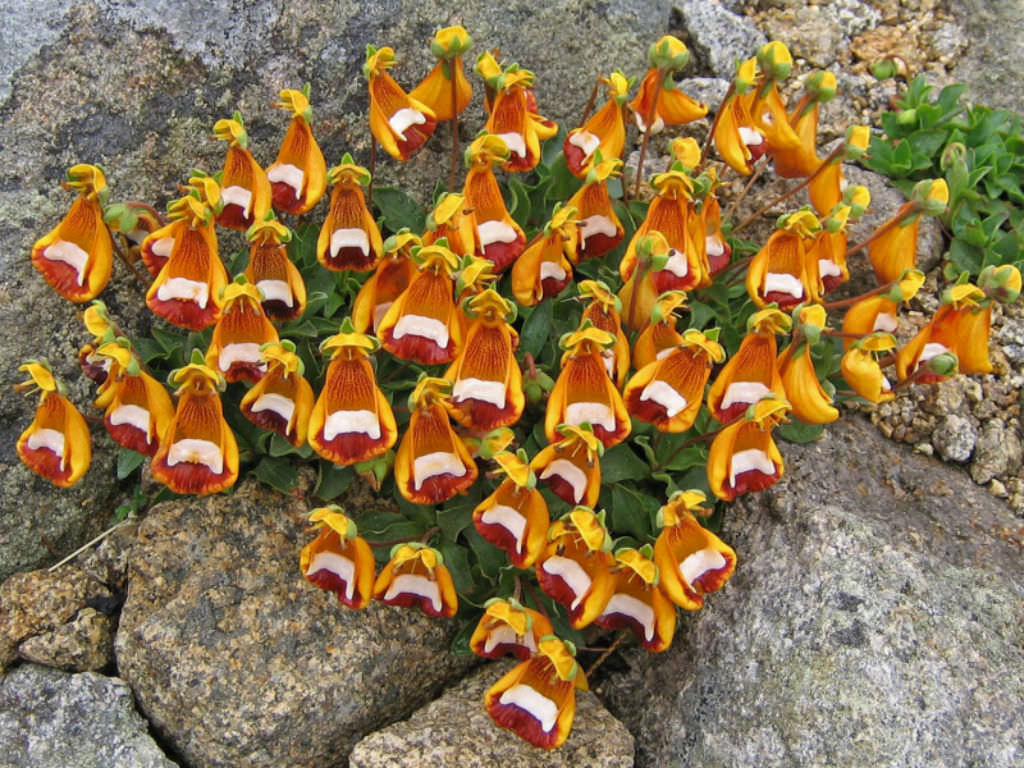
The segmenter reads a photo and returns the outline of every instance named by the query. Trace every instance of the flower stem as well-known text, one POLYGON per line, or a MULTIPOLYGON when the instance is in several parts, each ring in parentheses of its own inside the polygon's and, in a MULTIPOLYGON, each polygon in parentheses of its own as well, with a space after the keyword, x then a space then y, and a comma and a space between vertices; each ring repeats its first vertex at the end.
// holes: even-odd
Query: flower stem
POLYGON ((823 305, 826 310, 836 309, 850 306, 870 297, 882 294, 890 290, 897 281, 893 281, 861 294, 850 298, 824 303, 823 305))
POLYGON ((105 224, 113 246, 114 250, 120 259, 125 265, 134 275, 139 282, 143 287, 148 288, 150 282, 138 269, 136 265, 130 261, 121 247, 118 239, 110 229, 109 225, 105 224))
POLYGON ((664 70, 658 69, 657 74, 658 78, 654 90, 654 95, 651 101, 651 104, 645 117, 645 129, 643 133, 636 172, 636 176, 633 193, 633 198, 638 197, 641 180, 643 176, 643 166, 652 126, 657 110, 657 106, 661 91, 662 83, 666 75, 664 70))
POLYGON ((448 192, 452 193, 454 190, 456 171, 456 166, 458 161, 459 143, 459 122, 457 110, 457 92, 456 69, 453 61, 451 69, 451 85, 450 94, 453 114, 451 119, 452 139, 452 146, 451 150, 449 175, 448 192))
POLYGON ((585 123, 591 112, 595 104, 601 82, 600 75, 596 76, 594 85, 587 103, 584 109, 583 114, 580 120, 580 128, 585 123))
POLYGON ((124 204, 130 207, 142 209, 150 213, 159 223, 162 226, 167 223, 164 217, 156 208, 147 203, 139 201, 126 201, 124 204))
POLYGON ((612 644, 608 646, 593 664, 586 670, 585 675, 589 679, 593 674, 620 645, 627 639, 628 635, 624 632, 620 631, 612 644))
POLYGON ((805 188, 844 151, 846 145, 842 144, 826 157, 812 174, 795 186, 766 204, 734 228, 733 232, 740 231, 773 207, 787 200, 805 188))

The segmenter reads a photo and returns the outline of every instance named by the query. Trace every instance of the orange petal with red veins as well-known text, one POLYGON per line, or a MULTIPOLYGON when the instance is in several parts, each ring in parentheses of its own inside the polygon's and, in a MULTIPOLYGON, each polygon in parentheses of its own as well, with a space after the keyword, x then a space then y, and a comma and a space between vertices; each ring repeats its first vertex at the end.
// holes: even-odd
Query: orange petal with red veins
POLYGON ((91 459, 91 440, 88 427, 84 419, 72 403, 62 396, 54 392, 48 392, 43 398, 36 410, 33 422, 21 435, 17 443, 17 452, 21 461, 40 476, 59 487, 69 487, 77 483, 88 469, 91 459))
POLYGON ((112 270, 113 245, 109 231, 103 221, 103 210, 95 198, 81 194, 75 200, 62 221, 49 233, 34 244, 31 257, 33 265, 56 291, 69 301, 82 302, 95 298, 107 284, 112 270))
POLYGON ((377 386, 370 363, 364 358, 348 360, 339 358, 329 364, 324 386, 310 416, 308 436, 309 443, 320 456, 336 464, 346 466, 380 456, 393 446, 397 438, 397 428, 390 405, 377 386))
POLYGON ((233 486, 238 476, 238 448, 234 435, 224 419, 220 397, 214 392, 194 392, 187 390, 180 396, 175 415, 161 441, 160 447, 152 461, 152 471, 154 478, 176 493, 207 495, 233 486))

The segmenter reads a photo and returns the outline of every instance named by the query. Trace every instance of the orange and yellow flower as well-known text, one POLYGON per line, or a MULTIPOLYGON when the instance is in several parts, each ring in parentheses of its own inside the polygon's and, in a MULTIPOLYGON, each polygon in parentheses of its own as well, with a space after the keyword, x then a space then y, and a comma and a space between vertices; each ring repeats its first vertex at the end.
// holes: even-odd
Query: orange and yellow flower
POLYGON ((236 439, 224 418, 219 393, 225 388, 225 381, 218 371, 205 365, 199 351, 195 349, 192 363, 171 373, 169 382, 177 386, 178 403, 174 417, 160 440, 160 446, 152 461, 152 476, 175 493, 207 495, 233 486, 238 477, 239 457, 236 439))
POLYGON ((602 355, 603 350, 615 344, 615 336, 588 325, 566 336, 561 343, 564 351, 561 362, 562 368, 549 397, 545 419, 545 433, 550 443, 558 441, 558 426, 565 423, 574 426, 590 423, 597 438, 608 448, 624 440, 630 433, 631 423, 620 393, 609 376, 602 355))
POLYGON ((452 418, 467 428, 483 433, 518 422, 525 406, 521 370, 513 355, 518 343, 518 335, 507 321, 515 316, 513 306, 492 289, 488 289, 468 300, 467 308, 472 318, 464 346, 443 377, 452 382, 452 390, 448 405, 452 418))
POLYGON ((617 339, 613 347, 603 350, 602 355, 609 375, 620 390, 625 383, 630 364, 630 353, 629 342, 622 328, 621 313, 621 301, 603 281, 583 280, 577 286, 581 299, 590 299, 581 316, 581 325, 589 321, 594 327, 612 334, 617 339))
MULTIPOLYGON (((175 235, 169 258, 147 291, 146 303, 152 311, 174 325, 196 331, 202 330, 216 322, 221 310, 220 297, 228 282, 227 274, 219 255, 214 223, 214 212, 209 204, 193 196, 182 198, 188 219, 175 235)), ((216 185, 212 179, 206 178, 210 186, 216 185)))
POLYGON ((238 281, 231 283, 224 289, 221 299, 222 313, 215 326, 206 355, 206 364, 218 370, 229 383, 245 379, 255 383, 266 373, 266 363, 261 352, 261 347, 266 344, 279 342, 277 331, 267 318, 261 305, 262 295, 259 289, 241 276, 238 281))
POLYGON ((493 263, 496 272, 505 271, 523 252, 526 240, 522 229, 512 218, 508 211, 493 171, 494 166, 506 162, 510 153, 503 139, 486 133, 479 136, 466 151, 466 162, 469 167, 464 185, 463 192, 467 205, 473 209, 482 256, 493 263))
POLYGON ((785 178, 798 178, 811 176, 821 164, 816 148, 819 110, 820 104, 830 101, 835 95, 837 87, 835 75, 828 71, 818 71, 805 78, 804 83, 806 94, 789 115, 788 120, 799 140, 799 145, 789 149, 773 149, 771 153, 776 174, 785 178))
POLYGON ((516 172, 533 170, 540 160, 540 142, 554 136, 558 126, 536 114, 536 103, 532 91, 535 73, 520 68, 515 63, 496 75, 488 65, 494 59, 486 54, 478 58, 477 69, 495 92, 485 130, 503 140, 509 150, 509 158, 500 165, 505 171, 516 172))
POLYGON ((436 127, 438 119, 433 109, 406 93, 388 72, 396 63, 394 49, 385 46, 379 49, 367 45, 367 56, 362 70, 368 82, 370 107, 370 126, 373 136, 392 157, 404 162, 429 139, 436 127))
POLYGON ((217 216, 217 224, 244 232, 256 222, 262 222, 271 209, 271 188, 265 172, 248 149, 248 135, 242 123, 240 114, 236 113, 234 119, 221 119, 214 126, 214 137, 228 143, 228 149, 220 179, 223 207, 217 216))
POLYGON ((607 86, 608 101, 580 127, 570 131, 564 140, 563 151, 569 171, 579 178, 584 178, 593 164, 598 152, 605 161, 620 159, 625 145, 626 129, 622 106, 628 98, 628 91, 632 83, 621 71, 614 71, 608 78, 601 77, 600 82, 607 86))
POLYGON ((280 92, 280 102, 274 105, 292 113, 292 118, 276 159, 266 170, 266 175, 271 185, 273 208, 280 212, 301 215, 311 210, 322 197, 326 189, 327 166, 322 152, 311 130, 312 112, 307 88, 302 91, 287 89, 280 92))
POLYGON ((645 547, 646 553, 632 548, 626 548, 615 552, 614 583, 614 592, 602 614, 595 619, 595 624, 609 630, 628 629, 637 637, 643 647, 652 652, 662 652, 671 645, 676 625, 676 608, 659 588, 659 569, 651 559, 649 547, 645 547))
POLYGON ((817 292, 808 273, 807 249, 811 239, 821 229, 817 217, 807 209, 788 216, 753 258, 748 268, 746 282, 748 294, 758 307, 763 308, 774 301, 782 310, 788 310, 803 302, 818 299, 817 292))
POLYGON ((152 457, 157 452, 161 437, 172 420, 175 410, 170 397, 163 385, 144 371, 126 339, 121 338, 100 345, 96 351, 97 358, 109 361, 109 374, 100 389, 100 394, 95 403, 96 407, 105 409, 104 423, 108 433, 122 447, 152 457))
POLYGON ((721 363, 725 358, 725 351, 717 341, 694 329, 684 332, 679 346, 670 349, 668 354, 647 364, 633 375, 626 386, 623 397, 628 411, 635 418, 654 424, 659 431, 676 433, 686 431, 692 427, 704 398, 704 391, 714 364, 721 363))
POLYGON ((724 424, 731 422, 743 413, 751 405, 770 394, 781 400, 785 400, 786 394, 778 368, 776 333, 788 333, 791 325, 790 317, 777 310, 769 308, 755 313, 748 321, 748 331, 737 352, 719 372, 708 393, 708 406, 715 419, 724 424))
POLYGON ((898 376, 901 381, 915 374, 915 380, 924 383, 941 381, 950 375, 936 369, 936 365, 924 365, 940 355, 954 355, 956 365, 943 367, 962 373, 989 373, 993 370, 988 353, 991 313, 991 303, 981 289, 969 284, 961 284, 948 289, 940 306, 926 326, 897 353, 896 362, 898 376))
POLYGON ((261 293, 261 305, 267 317, 276 322, 285 322, 300 317, 305 311, 307 300, 307 291, 301 273, 289 257, 285 244, 291 240, 292 232, 273 217, 255 223, 247 232, 247 238, 250 244, 249 263, 244 273, 246 277, 261 293))
POLYGON ((448 249, 460 257, 468 255, 483 256, 483 249, 479 237, 475 212, 468 204, 464 196, 459 194, 450 193, 444 195, 427 218, 427 230, 423 236, 423 245, 432 245, 444 239, 448 249))
POLYGON ((33 265, 59 294, 70 301, 83 302, 95 298, 106 286, 112 271, 113 244, 110 233, 104 221, 103 205, 109 193, 103 172, 94 165, 78 164, 69 169, 65 187, 79 192, 69 211, 57 226, 34 244, 31 257, 33 265))
POLYGON ((377 577, 373 589, 373 597, 386 604, 407 607, 417 606, 425 613, 433 617, 450 618, 458 611, 458 601, 450 572, 444 564, 442 555, 438 550, 419 543, 397 544, 392 551, 390 560, 377 577))
POLYGON ((542 449, 531 461, 530 466, 534 473, 558 496, 570 504, 591 507, 597 505, 602 481, 600 458, 604 452, 604 446, 587 425, 578 426, 562 424, 557 427, 560 439, 542 449))
POLYGON ((589 508, 578 505, 563 518, 552 523, 548 536, 548 544, 535 566, 539 585, 547 595, 567 608, 572 628, 580 629, 590 624, 604 611, 615 589, 615 580, 611 571, 615 561, 610 553, 611 541, 602 519, 589 508))
POLYGON ((650 322, 637 337, 633 345, 632 356, 633 367, 638 371, 649 364, 665 357, 683 342, 684 338, 676 329, 680 311, 686 309, 686 293, 681 291, 670 291, 660 295, 650 314, 650 322))
POLYGON ((378 457, 390 449, 397 440, 397 427, 390 404, 377 385, 372 366, 366 357, 379 347, 379 343, 371 337, 356 332, 347 317, 338 333, 321 343, 321 351, 332 353, 324 385, 310 415, 307 435, 310 446, 322 457, 336 464, 346 466, 378 457))
POLYGON ((352 318, 355 330, 360 333, 377 333, 381 320, 394 302, 406 289, 417 274, 417 265, 410 252, 422 245, 420 238, 404 228, 383 242, 383 254, 373 275, 369 277, 360 289, 353 303, 352 318))
POLYGON ((313 389, 304 377, 304 365, 295 352, 294 342, 284 340, 263 345, 260 350, 267 367, 266 372, 241 400, 240 410, 248 420, 260 427, 278 433, 297 448, 306 443, 308 426, 314 405, 313 389))
POLYGON ((396 486, 405 499, 415 504, 431 505, 438 504, 468 490, 478 476, 478 469, 466 446, 452 428, 443 400, 451 384, 445 379, 423 377, 409 398, 411 415, 410 422, 397 451, 394 469, 396 486))
POLYGON ((517 302, 523 306, 533 306, 558 294, 571 282, 578 244, 577 210, 570 206, 555 207, 551 220, 545 226, 542 234, 527 248, 513 265, 511 275, 511 287, 517 302))
POLYGON ((578 241, 575 264, 583 260, 601 257, 618 246, 624 236, 624 229, 613 208, 606 180, 621 173, 621 161, 616 158, 607 159, 598 151, 590 165, 583 185, 568 201, 567 206, 577 209, 578 241))
POLYGON ((473 511, 474 526, 483 538, 506 552, 510 562, 518 568, 524 569, 532 566, 544 549, 550 520, 547 504, 536 487, 536 477, 525 460, 525 453, 519 455, 504 450, 493 457, 506 477, 494 492, 480 503, 473 511))
POLYGON ((419 248, 413 255, 419 265, 419 272, 412 280, 408 287, 389 307, 379 323, 377 334, 384 348, 398 358, 428 365, 452 362, 458 354, 463 342, 463 319, 454 299, 453 275, 459 264, 457 257, 442 243, 419 248))
POLYGON ((44 361, 30 360, 18 368, 29 375, 30 380, 15 386, 17 390, 40 391, 40 399, 32 423, 19 437, 16 448, 19 459, 35 473, 59 487, 66 488, 78 482, 88 469, 91 459, 91 439, 87 424, 76 408, 64 395, 48 364, 44 361))
POLYGON ((650 126, 651 135, 659 133, 667 126, 680 125, 700 119, 707 114, 708 106, 698 102, 676 88, 672 73, 680 71, 689 63, 689 52, 684 44, 674 36, 664 36, 650 47, 648 54, 649 69, 641 82, 638 94, 628 105, 634 116, 638 129, 645 133, 650 126))
POLYGON ((744 418, 739 419, 725 427, 714 439, 710 447, 707 465, 708 482, 713 493, 720 499, 731 501, 741 494, 763 490, 776 483, 782 476, 784 469, 783 459, 771 435, 772 428, 783 421, 790 408, 790 402, 773 397, 767 397, 759 400, 752 406, 744 418))
POLYGON ((877 356, 883 353, 887 354, 896 347, 896 339, 889 333, 876 333, 856 342, 847 350, 841 361, 840 370, 844 379, 856 393, 872 403, 886 402, 894 399, 895 395, 890 382, 884 374, 877 356))
POLYGON ((368 543, 358 535, 355 523, 345 515, 342 507, 331 505, 312 510, 309 519, 319 530, 317 537, 303 548, 300 555, 300 570, 306 579, 320 588, 334 592, 341 603, 352 609, 361 610, 367 606, 372 594, 375 578, 375 563, 372 551, 368 543))
POLYGON ((521 663, 496 682, 485 695, 485 705, 490 716, 501 727, 509 729, 534 746, 552 750, 564 743, 570 732, 575 712, 575 689, 587 690, 586 679, 575 660, 570 646, 551 634, 539 641, 537 652, 527 661, 521 663))
POLYGON ((806 332, 795 338, 779 357, 778 366, 787 397, 792 406, 792 413, 804 423, 816 425, 830 423, 839 418, 839 412, 832 404, 832 398, 827 394, 818 378, 811 355, 811 335, 817 336, 826 325, 826 312, 822 305, 817 304, 800 308, 799 315, 801 328, 807 328, 806 332))
POLYGON ((465 76, 461 57, 473 46, 473 39, 463 27, 456 25, 441 29, 436 32, 430 44, 431 52, 439 61, 427 76, 409 95, 410 99, 426 105, 433 113, 437 122, 449 121, 466 109, 472 97, 472 88, 465 76))
POLYGON ((921 214, 927 214, 926 207, 933 206, 941 213, 949 199, 949 190, 944 178, 919 183, 914 189, 914 198, 901 206, 895 215, 879 227, 871 238, 868 248, 868 257, 875 272, 876 280, 882 285, 899 279, 905 270, 914 268, 916 264, 918 232, 921 214))
POLYGON ((494 659, 509 654, 516 656, 520 661, 526 661, 537 652, 541 640, 554 632, 551 622, 544 614, 524 606, 514 599, 493 598, 485 603, 485 609, 469 641, 470 648, 477 656, 494 659))
POLYGON ((663 527, 656 540, 654 548, 654 559, 659 569, 660 581, 659 585, 672 602, 686 610, 699 610, 704 605, 704 596, 720 589, 733 574, 736 563, 736 553, 714 534, 701 526, 693 512, 708 513, 702 506, 706 500, 703 492, 690 490, 675 493, 659 511, 659 521, 663 527))
POLYGON ((369 184, 370 174, 366 169, 353 163, 351 155, 346 153, 341 163, 330 170, 326 179, 333 185, 329 213, 322 226, 317 242, 317 259, 323 267, 335 271, 348 270, 364 272, 374 269, 383 250, 382 237, 375 221, 367 206, 361 187, 369 184))
POLYGON ((646 216, 627 247, 619 266, 620 275, 624 281, 629 280, 637 267, 639 259, 639 245, 643 238, 654 232, 661 233, 668 245, 668 256, 663 268, 652 270, 657 294, 672 290, 690 290, 704 284, 708 278, 703 267, 703 242, 695 241, 691 218, 697 216, 693 208, 693 181, 683 170, 673 170, 655 176, 651 182, 657 193, 649 207, 646 216))

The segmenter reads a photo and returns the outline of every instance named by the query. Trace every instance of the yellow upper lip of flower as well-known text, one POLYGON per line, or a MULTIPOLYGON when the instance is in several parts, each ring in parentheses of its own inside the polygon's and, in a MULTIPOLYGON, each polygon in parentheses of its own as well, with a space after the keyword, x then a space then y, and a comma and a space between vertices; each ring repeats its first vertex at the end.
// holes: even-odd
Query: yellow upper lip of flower
POLYGON ((560 679, 564 681, 574 680, 578 671, 578 665, 563 641, 553 635, 547 635, 539 641, 537 653, 545 657, 551 663, 560 679))
POLYGON ((170 380, 183 389, 194 384, 202 388, 214 391, 223 390, 226 385, 224 377, 216 370, 203 363, 191 363, 181 368, 177 369, 171 373, 170 380))
POLYGON ((325 352, 329 350, 337 352, 349 348, 363 351, 365 353, 376 351, 379 346, 379 342, 369 335, 353 332, 342 331, 325 339, 320 346, 321 351, 325 352))
POLYGON ((569 514, 569 518, 572 522, 576 533, 585 544, 591 552, 606 549, 610 542, 607 532, 597 515, 587 507, 577 506, 569 514))
POLYGON ((261 346, 261 351, 265 360, 269 363, 276 363, 282 366, 286 373, 291 374, 297 372, 301 367, 301 360, 296 353, 279 342, 271 342, 261 346))
POLYGON ((414 403, 416 407, 422 407, 438 400, 447 397, 452 385, 451 382, 443 378, 425 376, 419 380, 410 397, 410 403, 414 403))
POLYGON ((87 197, 94 198, 108 188, 105 176, 101 169, 94 165, 86 164, 76 164, 67 171, 67 186, 82 191, 87 197))
POLYGON ((646 584, 651 585, 656 583, 658 578, 658 569, 654 562, 642 554, 639 550, 632 548, 626 548, 615 553, 616 563, 629 569, 643 580, 646 584))
POLYGON ((510 479, 519 487, 526 487, 530 482, 531 471, 528 462, 524 462, 519 456, 509 451, 502 451, 494 455, 494 460, 510 479))
POLYGON ((748 329, 754 332, 766 333, 770 332, 775 334, 788 333, 791 327, 791 317, 775 307, 768 307, 753 314, 748 320, 748 329))
POLYGON ((220 119, 215 124, 213 129, 215 138, 221 140, 225 141, 232 145, 244 146, 246 141, 247 135, 244 127, 237 120, 231 119, 220 119))
POLYGON ((693 329, 689 329, 684 332, 682 345, 688 347, 698 347, 704 351, 712 361, 717 363, 722 362, 725 358, 725 351, 721 344, 715 341, 710 340, 700 331, 693 329))
POLYGON ((485 612, 488 617, 502 622, 512 628, 516 635, 523 636, 530 630, 531 618, 526 611, 513 605, 505 600, 497 600, 489 605, 485 612))
POLYGON ((222 298, 225 308, 229 305, 241 299, 248 299, 257 304, 262 300, 259 288, 251 283, 238 283, 234 282, 227 285, 223 290, 222 298))
MULTIPOLYGON (((43 362, 33 360, 19 366, 18 370, 26 372, 31 378, 31 383, 44 392, 56 392, 58 389, 58 385, 48 365, 43 362)), ((20 387, 26 387, 30 385, 30 382, 26 382, 20 387)))
POLYGON ((469 303, 469 307, 474 315, 486 315, 489 311, 493 311, 496 316, 505 318, 512 309, 510 302, 503 297, 492 288, 488 288, 472 298, 469 303))
POLYGON ((356 534, 355 523, 349 519, 346 515, 341 512, 339 507, 333 506, 327 507, 320 507, 311 511, 309 518, 311 522, 323 524, 335 531, 341 538, 343 542, 349 538, 353 538, 356 534))

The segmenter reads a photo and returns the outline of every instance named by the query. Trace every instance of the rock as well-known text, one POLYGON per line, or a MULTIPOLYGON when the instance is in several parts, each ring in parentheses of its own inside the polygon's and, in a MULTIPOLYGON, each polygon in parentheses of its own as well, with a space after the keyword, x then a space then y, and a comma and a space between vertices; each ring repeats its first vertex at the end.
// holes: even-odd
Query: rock
POLYGON ((1022 458, 1022 446, 1015 429, 1007 427, 1001 419, 994 419, 984 424, 976 445, 970 471, 972 479, 981 486, 1002 475, 1009 469, 1019 469, 1022 458))
POLYGON ((513 765, 525 768, 567 768, 581 766, 592 768, 630 768, 633 764, 633 738, 623 725, 612 717, 592 693, 576 691, 577 707, 572 732, 562 747, 548 751, 535 748, 511 732, 501 728, 492 721, 483 705, 485 693, 514 664, 506 662, 488 665, 409 718, 368 736, 356 745, 350 757, 350 768, 412 768, 423 765, 454 766, 461 768, 502 768, 513 765))
POLYGON ((300 548, 310 537, 303 533, 307 508, 248 482, 230 495, 168 502, 153 508, 138 527, 138 538, 129 553, 131 572, 115 644, 118 670, 134 689, 140 707, 162 738, 193 768, 220 766, 316 767, 337 766, 360 737, 423 706, 472 662, 449 654, 454 624, 428 618, 418 611, 373 604, 363 613, 340 607, 334 595, 317 589, 302 578, 297 567, 300 548))
POLYGON ((803 6, 797 9, 790 9, 768 12, 761 18, 761 26, 769 39, 777 39, 786 43, 793 56, 805 59, 813 66, 824 67, 835 61, 837 51, 841 49, 844 35, 835 14, 821 6, 803 6))
POLYGON ((124 681, 91 673, 69 674, 33 665, 22 665, 0 680, 0 768, 17 768, 30 765, 34 768, 112 768, 175 768, 176 764, 165 756, 148 733, 146 723, 135 710, 131 691, 124 681))
POLYGON ((113 612, 112 595, 106 587, 75 566, 68 564, 54 571, 44 570, 17 574, 0 585, 0 669, 11 664, 19 654, 28 659, 76 671, 99 669, 108 665, 112 658, 111 640, 112 622, 107 613, 113 612))
POLYGON ((730 80, 735 74, 736 59, 744 60, 756 54, 758 49, 768 41, 749 18, 735 14, 718 2, 707 2, 703 0, 680 0, 675 7, 680 16, 682 26, 686 29, 689 47, 700 65, 701 74, 709 74, 730 80))
POLYGON ((19 656, 34 663, 76 671, 99 671, 113 663, 113 620, 92 608, 84 608, 71 622, 62 625, 50 632, 28 638, 19 646, 19 656))
POLYGON ((970 458, 978 438, 977 424, 971 418, 956 414, 949 414, 942 417, 931 437, 931 442, 944 460, 966 463, 970 458))
POLYGON ((977 764, 1005 768, 1024 762, 1024 629, 1020 621, 1024 579, 1018 546, 1005 532, 1020 525, 1006 506, 957 470, 889 442, 862 420, 833 423, 818 443, 783 446, 787 474, 777 486, 728 508, 720 535, 738 551, 738 567, 732 580, 701 612, 685 618, 671 650, 657 656, 638 651, 627 654, 628 671, 614 674, 600 691, 610 711, 626 723, 638 743, 638 766, 688 765, 731 766, 897 765, 910 767, 977 764))
POLYGON ((954 71, 954 77, 970 86, 967 97, 977 103, 1019 111, 1024 92, 1018 78, 1005 75, 1007 62, 1020 60, 1024 53, 1024 42, 1018 32, 1024 23, 1024 5, 1015 0, 956 0, 954 7, 958 18, 965 27, 969 46, 954 71))

